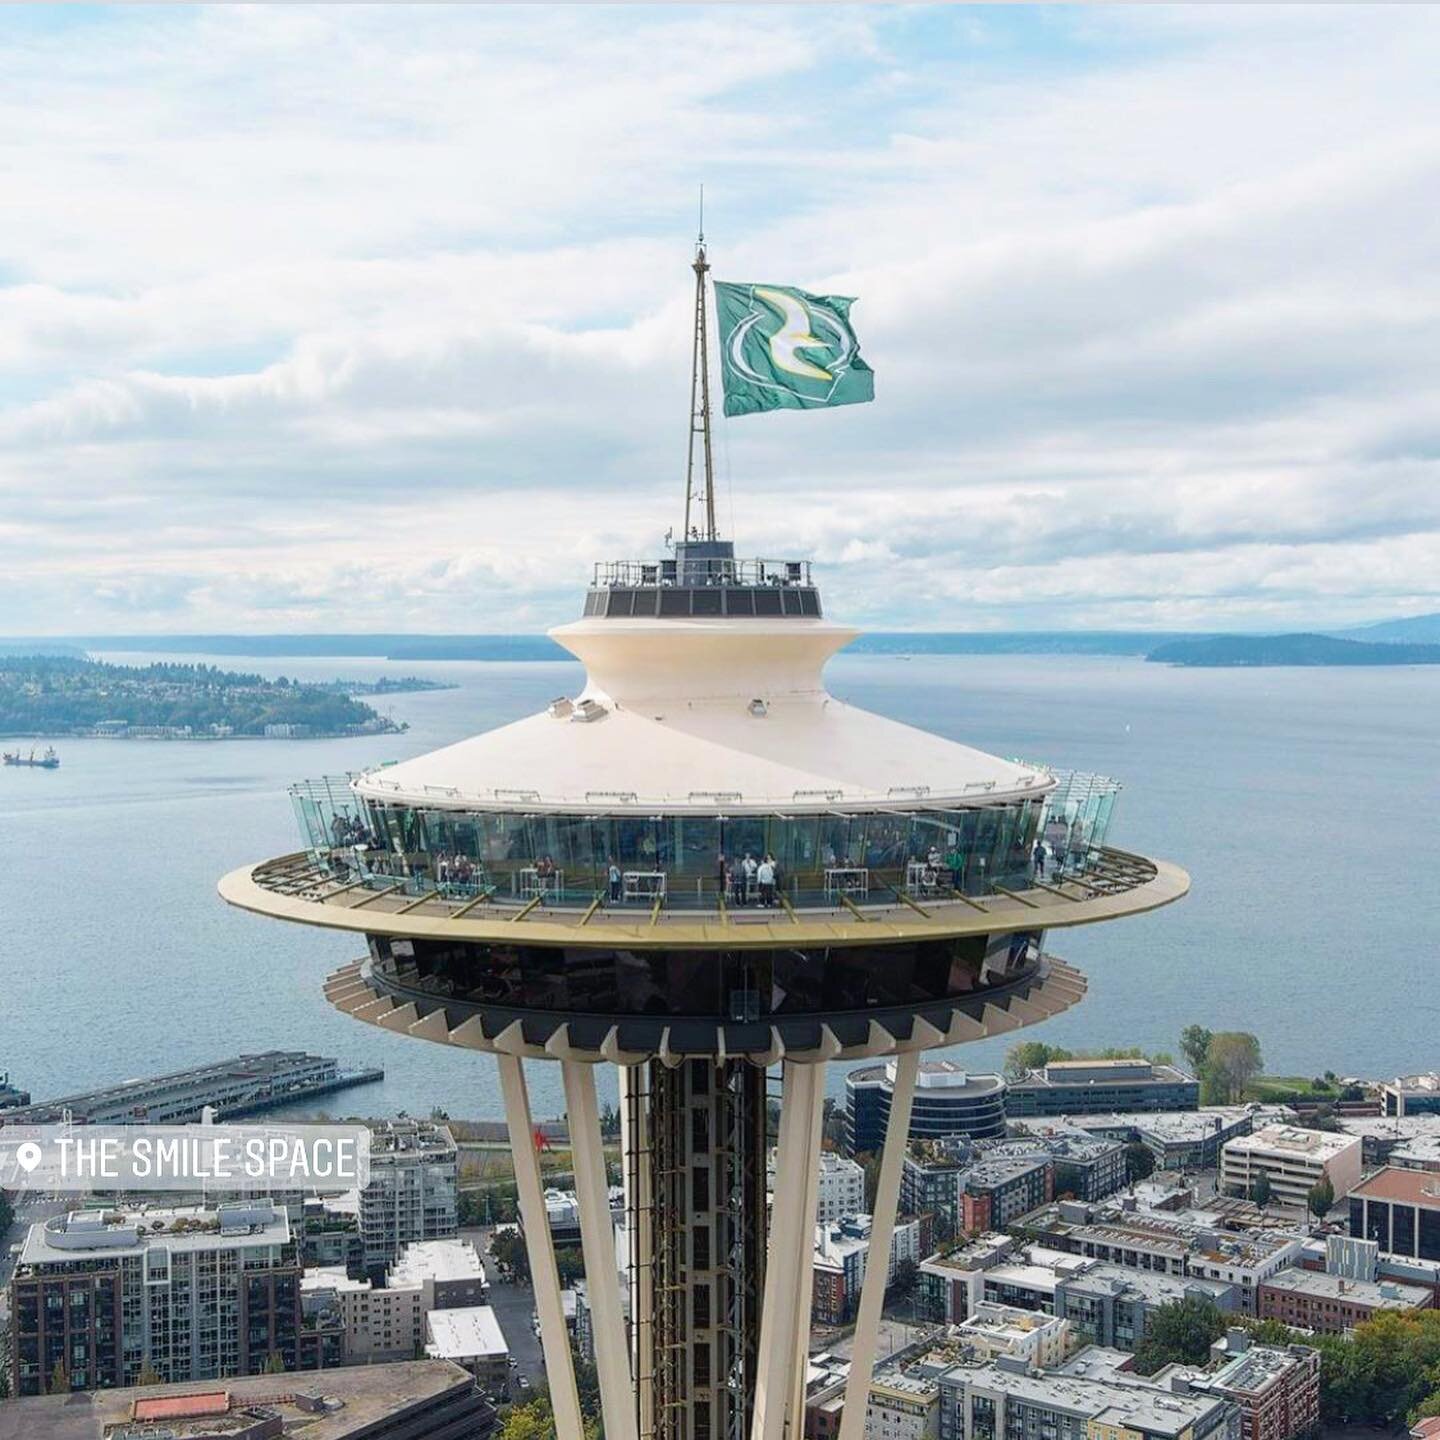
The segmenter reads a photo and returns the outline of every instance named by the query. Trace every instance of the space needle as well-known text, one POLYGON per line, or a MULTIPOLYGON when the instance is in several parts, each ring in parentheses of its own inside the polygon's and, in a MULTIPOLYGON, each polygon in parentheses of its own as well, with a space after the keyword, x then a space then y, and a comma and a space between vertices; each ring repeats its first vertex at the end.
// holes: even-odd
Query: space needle
MULTIPOLYGON (((532 716, 408 761, 292 787, 303 848, 227 874, 219 888, 228 903, 274 917, 353 933, 362 956, 327 979, 327 999, 346 1014, 394 1032, 493 1055, 498 1066, 558 1440, 582 1440, 582 1423, 533 1133, 525 1063, 558 1064, 566 1100, 604 1426, 608 1440, 798 1440, 803 1433, 813 1246, 825 1082, 830 1064, 890 1057, 896 1073, 871 1228, 872 1255, 889 1253, 920 1054, 1035 1025, 1082 999, 1085 979, 1050 951, 1052 932, 1149 911, 1182 897, 1190 883, 1181 868, 1110 844, 1114 781, 994 756, 855 707, 827 693, 824 666, 858 632, 830 618, 805 558, 743 559, 717 530, 710 436, 706 255, 697 249, 690 464, 681 537, 657 559, 596 564, 580 617, 548 632, 586 667, 585 685, 532 716), (599 1066, 618 1067, 627 1252, 618 1266, 595 1080, 599 1066), (767 1123, 769 1078, 779 1077, 778 1132, 767 1123), (776 1146, 773 1205, 767 1203, 767 1152, 776 1146)), ((868 1266, 860 1299, 840 1440, 861 1440, 887 1272, 884 1261, 868 1266)))

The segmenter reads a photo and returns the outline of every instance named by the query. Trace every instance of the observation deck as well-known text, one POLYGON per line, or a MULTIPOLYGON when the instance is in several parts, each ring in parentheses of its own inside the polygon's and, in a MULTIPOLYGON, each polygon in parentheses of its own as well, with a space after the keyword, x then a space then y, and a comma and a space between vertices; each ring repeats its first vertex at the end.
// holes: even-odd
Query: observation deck
POLYGON ((647 618, 821 618, 822 611, 818 589, 813 584, 808 560, 736 559, 731 542, 693 540, 676 544, 674 556, 653 560, 599 562, 595 566, 583 609, 586 617, 647 618))

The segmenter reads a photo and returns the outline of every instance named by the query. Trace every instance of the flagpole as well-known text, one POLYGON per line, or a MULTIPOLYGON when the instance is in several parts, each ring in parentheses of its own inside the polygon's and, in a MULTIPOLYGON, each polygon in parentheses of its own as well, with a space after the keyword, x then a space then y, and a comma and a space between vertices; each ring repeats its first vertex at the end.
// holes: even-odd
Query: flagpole
POLYGON ((683 539, 715 540, 717 536, 712 447, 710 392, 708 372, 708 340, 705 278, 709 270, 704 237, 702 216, 692 268, 696 277, 695 321, 692 358, 691 415, 683 539), (695 499, 695 443, 697 435, 701 437, 703 462, 704 529, 692 528, 692 503, 695 499))

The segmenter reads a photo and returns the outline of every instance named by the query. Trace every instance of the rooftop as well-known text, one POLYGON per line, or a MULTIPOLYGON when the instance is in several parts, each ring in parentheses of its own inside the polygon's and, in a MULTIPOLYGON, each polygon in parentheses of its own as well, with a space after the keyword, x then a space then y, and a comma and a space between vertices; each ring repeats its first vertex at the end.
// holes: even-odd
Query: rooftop
POLYGON ((1181 1436, 1225 1401, 1208 1396, 1179 1394, 1135 1376, 1093 1376, 1055 1371, 1032 1373, 993 1364, 975 1367, 958 1366, 942 1376, 941 1383, 957 1383, 1055 1408, 1075 1416, 1124 1429, 1141 1430, 1156 1436, 1181 1436))
POLYGON ((1143 1059, 1120 1059, 1055 1061, 1041 1068, 1028 1071, 1024 1079, 1015 1083, 1017 1088, 1032 1089, 1063 1085, 1126 1086, 1141 1083, 1166 1084, 1194 1084, 1194 1078, 1174 1065, 1153 1062, 1143 1059))
POLYGON ((390 1283, 398 1285, 418 1284, 427 1280, 442 1282, 473 1280, 483 1282, 485 1278, 484 1265, 472 1242, 467 1239, 451 1238, 407 1243, 390 1271, 390 1283))
POLYGON ((1387 1167, 1366 1178, 1350 1191, 1350 1196, 1403 1202, 1431 1209, 1440 1209, 1440 1177, 1432 1172, 1392 1167, 1387 1167))
POLYGON ((1323 1163, 1353 1148, 1360 1143, 1357 1137, 1343 1133, 1328 1132, 1289 1125, 1269 1125, 1249 1135, 1238 1136, 1226 1143, 1226 1152, 1266 1152, 1297 1156, 1323 1163))
MULTIPOLYGON (((917 1072, 917 1089, 938 1090, 955 1097, 989 1094, 1005 1090, 1005 1083, 1002 1077, 996 1074, 970 1072, 956 1062, 947 1060, 921 1060, 917 1072)), ((847 1086, 882 1085, 893 1087, 896 1073, 895 1062, 890 1062, 856 1068, 847 1074, 847 1086)))
POLYGON ((18 1265, 77 1264, 95 1259, 142 1255, 151 1242, 161 1244, 167 1251, 227 1249, 286 1245, 291 1238, 288 1214, 264 1201, 207 1208, 201 1206, 153 1208, 134 1210, 77 1210, 30 1225, 22 1245, 18 1265))
POLYGON ((1369 1307, 1404 1309, 1429 1307, 1434 1293, 1426 1287, 1387 1281, 1363 1281, 1321 1272, 1291 1268, 1276 1273, 1263 1283, 1270 1288, 1320 1299, 1333 1300, 1369 1307))
POLYGON ((426 1317, 427 1353, 434 1357, 459 1361, 507 1355, 509 1351, 494 1310, 488 1306, 431 1310, 426 1317))
MULTIPOLYGON (((132 1422, 134 1406, 179 1399, 208 1401, 219 1391, 228 1395, 230 1414, 257 1405, 279 1413, 288 1428, 310 1440, 340 1440, 456 1390, 467 1394, 473 1387, 472 1377, 452 1362, 429 1360, 337 1368, 314 1374, 283 1376, 267 1375, 126 1389, 76 1392, 69 1395, 12 1400, 0 1406, 0 1440, 102 1440, 107 1431, 132 1422), (339 1406, 320 1414, 296 1405, 296 1395, 313 1394, 339 1406)), ((196 1427, 171 1417, 163 1423, 177 1440, 197 1432, 196 1427)), ((213 1420, 203 1422, 199 1433, 213 1433, 213 1420)))

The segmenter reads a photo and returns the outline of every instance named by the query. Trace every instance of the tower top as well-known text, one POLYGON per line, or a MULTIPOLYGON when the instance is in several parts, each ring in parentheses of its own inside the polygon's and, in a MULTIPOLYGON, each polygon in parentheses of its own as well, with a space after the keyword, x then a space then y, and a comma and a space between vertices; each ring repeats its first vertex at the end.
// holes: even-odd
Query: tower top
POLYGON ((706 279, 709 269, 703 227, 703 190, 702 186, 701 220, 692 267, 696 277, 689 440, 687 467, 685 514, 681 541, 713 541, 718 539, 715 506, 708 354, 706 279), (697 440, 700 446, 702 461, 700 473, 697 478, 696 456, 697 440))

